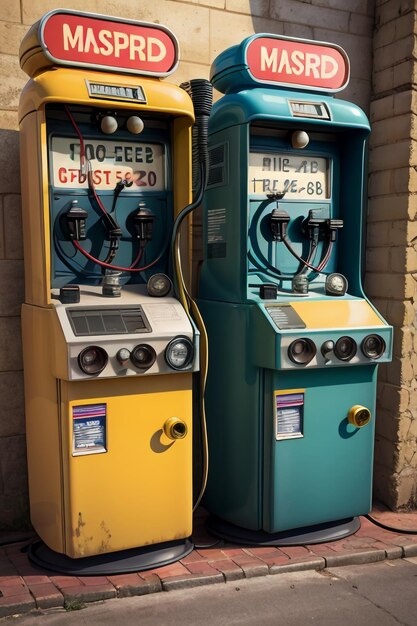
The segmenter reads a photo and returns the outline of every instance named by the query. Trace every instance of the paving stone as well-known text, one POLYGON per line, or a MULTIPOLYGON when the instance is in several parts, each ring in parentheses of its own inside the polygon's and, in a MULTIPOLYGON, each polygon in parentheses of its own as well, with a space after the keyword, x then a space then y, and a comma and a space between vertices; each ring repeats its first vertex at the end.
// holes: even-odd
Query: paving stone
POLYGON ((36 608, 35 601, 33 597, 28 593, 24 593, 22 594, 9 597, 0 597, 0 618, 9 616, 28 612, 36 608))
POLYGON ((168 578, 186 575, 190 573, 189 569, 179 562, 178 562, 162 567, 153 569, 149 571, 159 576, 160 580, 164 580, 168 578))
POLYGON ((0 581, 0 590, 1 590, 5 587, 11 586, 16 587, 26 587, 25 583, 20 576, 16 575, 12 575, 8 576, 1 576, 0 581))
POLYGON ((49 576, 45 575, 29 575, 27 576, 23 576, 23 579, 25 583, 29 586, 35 584, 48 583, 52 582, 49 576))
POLYGON ((204 560, 203 562, 197 563, 198 562, 188 564, 188 568, 192 574, 196 574, 208 576, 219 577, 219 571, 214 567, 204 560))
POLYGON ((387 559, 393 559, 402 558, 403 556, 403 551, 402 547, 396 546, 391 546, 387 545, 384 547, 387 559))
POLYGON ((359 549, 366 549, 372 547, 376 540, 372 537, 362 536, 363 537, 357 536, 351 536, 348 541, 343 541, 343 546, 345 549, 349 549, 353 551, 359 549))
POLYGON ((283 554, 279 555, 271 554, 266 554, 261 557, 260 558, 270 567, 276 565, 278 566, 287 564, 287 563, 291 562, 291 560, 287 555, 283 554))
POLYGON ((224 547, 226 548, 222 548, 222 552, 228 557, 234 558, 232 557, 236 556, 246 556, 246 555, 245 551, 241 548, 230 548, 224 547))
POLYGON ((225 554, 221 548, 207 548, 203 549, 197 549, 196 552, 203 558, 209 560, 224 559, 225 554))
POLYGON ((59 589, 64 590, 71 587, 76 587, 80 586, 80 582, 77 577, 63 576, 51 576, 51 580, 59 589))
POLYGON ((292 559, 294 558, 305 557, 310 555, 309 551, 306 547, 302 546, 284 546, 280 547, 281 551, 292 559))
MULTIPOLYGON (((181 564, 183 564, 186 566, 190 563, 197 562, 201 562, 201 559, 204 558, 200 553, 200 551, 195 550, 189 554, 185 557, 180 560, 181 564)), ((223 557, 224 559, 224 554, 223 557)))
POLYGON ((326 563, 325 558, 319 557, 315 557, 311 558, 305 557, 307 558, 298 558, 289 560, 286 564, 278 565, 271 565, 269 569, 269 574, 276 574, 297 571, 316 570, 320 570, 326 568, 326 563))
POLYGON ((404 545, 403 548, 404 556, 407 557, 412 557, 417 556, 417 542, 416 544, 412 544, 404 545))
POLYGON ((84 585, 70 586, 65 587, 62 591, 66 602, 75 600, 89 602, 93 602, 106 599, 115 598, 117 594, 114 586, 109 583, 105 585, 89 586, 84 585))
POLYGON ((153 578, 157 579, 158 583, 157 585, 153 584, 152 577, 146 579, 139 576, 140 575, 135 573, 133 574, 125 574, 107 577, 109 580, 116 589, 118 597, 137 596, 149 594, 161 590, 161 584, 159 578, 153 574, 153 578))
POLYGON ((207 585, 210 584, 224 582, 224 577, 219 572, 218 576, 206 575, 202 574, 198 575, 190 574, 186 576, 178 576, 167 578, 162 581, 162 587, 164 591, 175 590, 207 585))
POLYGON ((217 560, 213 562, 213 566, 223 574, 225 578, 226 582, 228 582, 241 579, 245 577, 244 573, 241 567, 229 559, 225 559, 223 560, 217 560))
POLYGON ((9 584, 1 585, 0 590, 1 588, 1 593, 3 597, 9 597, 21 595, 23 593, 28 593, 28 588, 25 584, 21 583, 23 584, 9 584))
POLYGON ((369 551, 365 550, 363 551, 341 553, 325 557, 326 567, 333 567, 345 565, 362 564, 380 561, 384 560, 386 555, 384 550, 377 550, 369 551))
POLYGON ((147 584, 149 589, 149 593, 153 593, 162 590, 162 584, 160 578, 156 574, 145 572, 140 572, 139 576, 145 580, 147 584))
POLYGON ((108 577, 104 576, 78 576, 78 580, 83 584, 87 586, 92 586, 105 585, 109 583, 108 577))
POLYGON ((64 604, 64 595, 50 582, 48 583, 30 584, 30 591, 35 600, 37 608, 46 609, 58 607, 62 607, 64 604))
POLYGON ((233 556, 233 561, 242 568, 246 578, 250 578, 265 575, 269 573, 269 569, 267 564, 260 560, 254 557, 250 557, 245 554, 242 556, 238 556, 240 555, 233 556))
POLYGON ((327 554, 331 554, 335 552, 332 547, 334 543, 328 542, 330 543, 315 544, 307 545, 308 550, 315 555, 320 556, 324 556, 327 554))
POLYGON ((271 555, 275 554, 278 556, 282 556, 284 553, 277 548, 273 546, 263 546, 259 547, 249 547, 244 549, 247 554, 257 557, 262 558, 262 555, 271 555))

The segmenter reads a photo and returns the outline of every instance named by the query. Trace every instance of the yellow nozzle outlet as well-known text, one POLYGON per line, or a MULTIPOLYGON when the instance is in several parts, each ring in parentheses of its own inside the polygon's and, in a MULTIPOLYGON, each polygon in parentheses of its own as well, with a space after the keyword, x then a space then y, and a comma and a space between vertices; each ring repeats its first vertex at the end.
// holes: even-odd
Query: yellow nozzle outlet
POLYGON ((363 406, 359 405, 355 405, 348 411, 348 422, 358 428, 360 428, 366 425, 370 422, 371 418, 371 413, 369 409, 363 406))
POLYGON ((173 440, 182 439, 187 435, 188 431, 188 427, 184 421, 176 417, 172 417, 165 421, 163 428, 165 435, 169 438, 173 440))

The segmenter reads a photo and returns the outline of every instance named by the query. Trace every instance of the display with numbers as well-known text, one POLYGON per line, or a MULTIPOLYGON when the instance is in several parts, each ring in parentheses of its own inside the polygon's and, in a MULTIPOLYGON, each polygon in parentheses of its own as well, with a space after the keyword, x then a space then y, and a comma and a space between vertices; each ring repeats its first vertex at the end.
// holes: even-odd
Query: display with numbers
POLYGON ((249 194, 285 193, 285 200, 292 199, 300 199, 321 200, 330 198, 329 169, 329 160, 321 157, 306 155, 299 156, 287 153, 251 152, 249 157, 248 190, 249 194))

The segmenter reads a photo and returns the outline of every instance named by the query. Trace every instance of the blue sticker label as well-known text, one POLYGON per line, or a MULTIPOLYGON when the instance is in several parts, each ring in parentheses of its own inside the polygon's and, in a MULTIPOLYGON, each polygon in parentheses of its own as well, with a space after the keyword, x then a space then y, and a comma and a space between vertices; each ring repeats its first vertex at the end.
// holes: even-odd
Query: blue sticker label
POLYGON ((276 395, 276 438, 280 439, 296 437, 301 437, 303 434, 303 417, 304 393, 287 393, 289 394, 276 395))
POLYGON ((106 404, 98 404, 94 405, 88 405, 74 406, 72 414, 73 420, 73 455, 106 452, 106 404))

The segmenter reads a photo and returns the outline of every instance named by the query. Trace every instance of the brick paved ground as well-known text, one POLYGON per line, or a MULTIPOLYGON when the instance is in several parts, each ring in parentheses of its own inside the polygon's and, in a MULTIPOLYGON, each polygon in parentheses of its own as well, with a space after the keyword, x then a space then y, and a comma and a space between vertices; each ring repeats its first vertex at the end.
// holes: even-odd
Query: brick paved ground
MULTIPOLYGON (((36 610, 41 611, 62 606, 75 602, 92 602, 110 598, 131 596, 209 584, 220 583, 246 578, 306 569, 319 569, 341 565, 364 563, 407 556, 417 556, 417 536, 387 531, 375 525, 365 518, 361 518, 361 529, 354 535, 336 542, 292 547, 252 547, 228 544, 217 540, 207 533, 204 525, 206 517, 204 510, 200 509, 195 516, 194 542, 196 546, 192 553, 177 563, 145 572, 106 576, 79 577, 58 575, 32 566, 23 550, 27 542, 15 543, 0 547, 0 618, 36 610)), ((372 514, 385 524, 405 529, 417 529, 417 511, 408 513, 395 513, 388 511, 382 506, 376 505, 372 514)))

